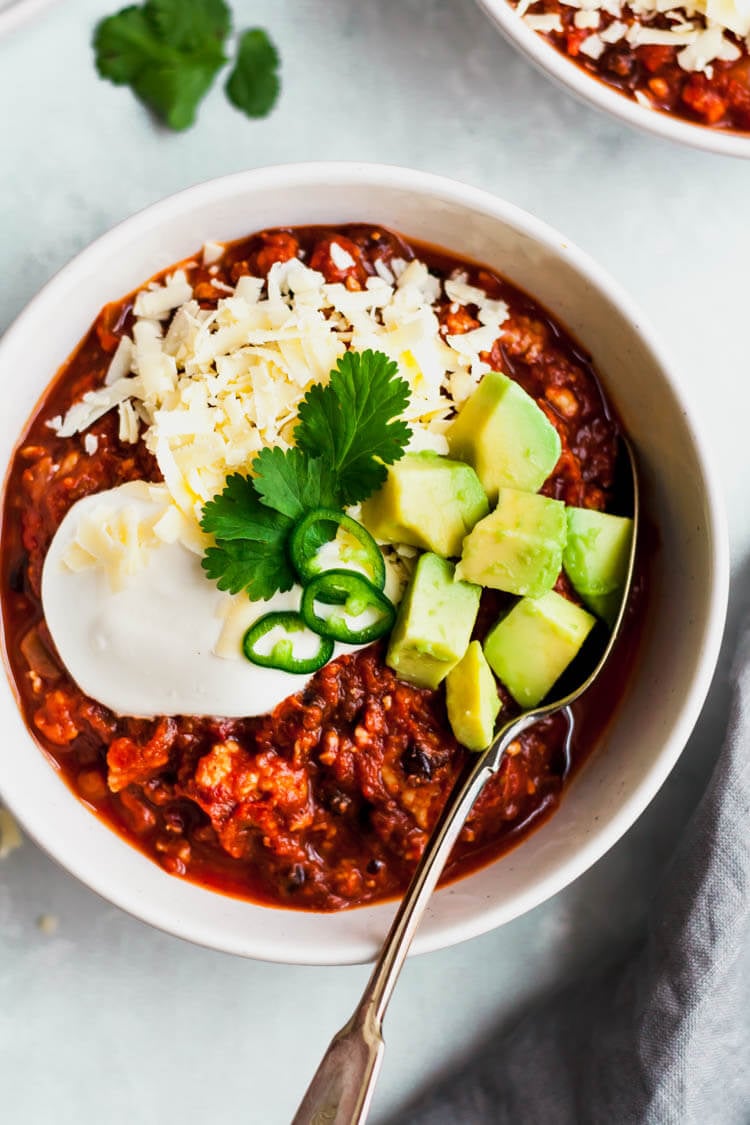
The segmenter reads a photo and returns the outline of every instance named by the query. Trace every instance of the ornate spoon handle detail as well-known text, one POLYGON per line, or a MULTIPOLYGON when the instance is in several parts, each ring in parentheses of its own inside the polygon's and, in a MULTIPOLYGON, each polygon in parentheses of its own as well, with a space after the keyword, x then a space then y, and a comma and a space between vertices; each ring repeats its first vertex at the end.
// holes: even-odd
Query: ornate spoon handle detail
POLYGON ((499 768, 506 747, 534 718, 524 714, 506 725, 489 748, 480 756, 468 760, 440 816, 383 945, 378 960, 358 1006, 349 1022, 335 1035, 294 1118, 293 1125, 359 1125, 366 1119, 383 1055, 382 1020, 418 925, 454 844, 469 813, 489 777, 499 768))
POLYGON ((389 931, 372 974, 352 1018, 333 1039, 294 1118, 293 1125, 361 1125, 366 1119, 383 1054, 382 1020, 419 922, 464 822, 488 778, 499 768, 507 746, 524 730, 543 717, 563 710, 572 724, 571 705, 593 684, 613 649, 622 628, 634 573, 638 539, 640 502, 638 476, 634 453, 628 441, 622 438, 622 446, 632 488, 633 531, 626 577, 622 587, 619 610, 607 641, 596 662, 578 684, 566 690, 564 678, 559 684, 562 695, 523 713, 500 728, 490 746, 482 754, 468 759, 438 820, 389 931))

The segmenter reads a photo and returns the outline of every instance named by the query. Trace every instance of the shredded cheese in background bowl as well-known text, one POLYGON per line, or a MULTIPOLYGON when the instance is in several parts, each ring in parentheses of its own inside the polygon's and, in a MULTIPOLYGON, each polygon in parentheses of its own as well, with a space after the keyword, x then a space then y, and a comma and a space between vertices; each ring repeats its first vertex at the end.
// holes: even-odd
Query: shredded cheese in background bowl
MULTIPOLYGON (((750 52, 750 0, 686 0, 681 4, 668 0, 560 0, 565 6, 576 10, 572 21, 577 29, 588 29, 591 33, 579 44, 579 52, 596 61, 610 45, 625 41, 632 47, 662 45, 677 48, 677 63, 686 72, 712 75, 712 64, 717 60, 732 62, 742 58, 742 49, 731 36, 744 41, 750 52), (669 26, 651 26, 657 18, 668 21, 669 26)), ((516 10, 530 29, 544 34, 565 32, 560 14, 534 11, 539 0, 521 0, 516 10)), ((639 90, 641 104, 651 105, 648 95, 639 90)))
MULTIPOLYGON (((116 512, 98 511, 82 522, 64 560, 71 570, 104 565, 114 590, 147 562, 148 550, 162 542, 179 542, 201 554, 208 542, 198 523, 205 503, 222 490, 230 473, 248 470, 256 454, 265 447, 290 447, 300 402, 311 384, 327 382, 331 369, 347 349, 382 351, 393 360, 412 391, 406 418, 413 430, 409 449, 448 453, 445 432, 451 415, 471 393, 488 367, 480 355, 492 348, 508 316, 508 307, 459 276, 443 281, 419 261, 395 260, 357 291, 326 279, 296 258, 273 265, 266 280, 245 275, 209 310, 200 307, 185 271, 178 268, 160 284, 151 283, 136 294, 132 335, 121 339, 101 388, 85 394, 64 416, 47 423, 63 438, 82 432, 110 410, 118 410, 120 439, 134 444, 141 440, 156 458, 164 485, 142 485, 159 510, 139 519, 137 503, 116 512), (439 302, 476 306, 479 326, 461 334, 443 336, 435 306, 439 302)), ((207 244, 203 257, 215 264, 220 258, 216 244, 207 244)))

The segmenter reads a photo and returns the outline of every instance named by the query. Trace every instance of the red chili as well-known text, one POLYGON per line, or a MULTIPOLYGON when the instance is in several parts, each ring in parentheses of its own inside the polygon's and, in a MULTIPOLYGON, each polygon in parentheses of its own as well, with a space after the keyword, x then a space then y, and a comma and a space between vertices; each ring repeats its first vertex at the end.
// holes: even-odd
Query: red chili
MULTIPOLYGON (((2 603, 10 665, 27 723, 73 789, 112 827, 170 872, 259 901, 330 911, 401 892, 466 755, 449 732, 442 695, 400 683, 385 663, 382 642, 328 664, 270 714, 250 721, 217 717, 142 719, 118 716, 82 694, 59 661, 43 622, 39 583, 46 550, 65 513, 78 498, 133 479, 159 480, 157 465, 144 446, 120 443, 116 416, 105 416, 92 427, 98 446, 89 454, 81 437, 60 440, 45 423, 103 380, 119 335, 130 330, 132 301, 128 297, 109 306, 52 383, 21 441, 11 469, 3 526, 2 603)), ((606 508, 612 487, 618 428, 605 408, 594 370, 578 346, 542 307, 492 272, 368 223, 343 227, 264 231, 229 246, 215 273, 191 263, 184 264, 206 307, 217 300, 212 281, 230 285, 244 273, 265 273, 273 263, 300 254, 330 277, 347 259, 332 248, 334 242, 357 262, 345 271, 350 284, 416 255, 444 277, 456 269, 510 307, 502 336, 485 356, 490 364, 509 373, 538 401, 559 430, 563 454, 544 491, 575 504, 606 508)), ((453 877, 502 853, 557 806, 566 777, 565 721, 552 718, 520 737, 499 774, 490 782, 467 823, 446 877, 453 877)), ((590 699, 578 710, 572 761, 580 762, 607 722, 610 708, 590 699)), ((446 330, 459 332, 474 325, 476 309, 444 303, 437 311, 446 330)), ((619 650, 604 701, 621 688, 630 656, 627 643, 619 650)), ((490 593, 483 600, 477 628, 480 635, 499 615, 503 597, 490 593)))

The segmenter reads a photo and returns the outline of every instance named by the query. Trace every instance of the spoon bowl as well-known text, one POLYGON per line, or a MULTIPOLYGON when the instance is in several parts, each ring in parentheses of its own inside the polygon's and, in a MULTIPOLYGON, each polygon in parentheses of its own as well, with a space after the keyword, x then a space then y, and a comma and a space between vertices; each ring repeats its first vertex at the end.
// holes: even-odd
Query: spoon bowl
POLYGON ((499 726, 491 744, 478 755, 468 758, 437 821, 384 942, 369 981, 350 1020, 332 1039, 291 1125, 359 1125, 366 1120, 384 1052, 382 1021, 419 922, 465 821, 489 778, 500 769, 506 749, 523 731, 546 716, 564 710, 572 726, 571 706, 592 686, 608 660, 621 633, 634 576, 638 542, 640 501, 637 466, 633 449, 627 439, 620 438, 626 464, 633 530, 626 574, 617 616, 603 646, 586 646, 556 684, 545 701, 514 716, 499 726))

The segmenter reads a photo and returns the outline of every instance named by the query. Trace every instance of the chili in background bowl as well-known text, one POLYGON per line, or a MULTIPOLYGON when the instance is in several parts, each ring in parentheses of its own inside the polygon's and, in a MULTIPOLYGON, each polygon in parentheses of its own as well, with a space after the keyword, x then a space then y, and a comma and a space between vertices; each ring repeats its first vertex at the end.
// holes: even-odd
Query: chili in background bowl
POLYGON ((750 131, 744 133, 695 122, 666 111, 647 108, 568 57, 543 35, 526 25, 509 0, 476 0, 479 5, 508 41, 542 72, 582 100, 627 124, 656 136, 678 143, 728 156, 750 158, 750 131))
MULTIPOLYGON (((228 240, 265 227, 366 221, 387 226, 492 266, 546 306, 592 354, 608 394, 638 450, 649 506, 662 542, 652 561, 651 611, 625 696, 604 739, 570 788, 557 815, 502 860, 438 891, 416 943, 416 952, 434 949, 479 934, 528 910, 581 874, 620 837, 652 798, 679 755, 703 702, 718 652, 727 594, 727 550, 721 507, 711 471, 669 369, 642 318, 619 288, 566 240, 531 217, 485 193, 436 177, 401 169, 353 164, 318 164, 257 170, 201 185, 150 207, 95 242, 44 288, 0 344, 0 378, 26 373, 0 423, 0 455, 7 462, 38 397, 106 301, 115 299, 194 250, 205 238, 228 240)), ((7 734, 0 756, 0 793, 34 838, 58 861, 99 893, 139 917, 174 934, 223 950, 282 962, 345 963, 367 960, 376 952, 394 909, 391 902, 328 915, 276 910, 217 894, 167 875, 90 814, 56 776, 23 723, 11 688, 2 682, 0 712, 7 734)))

